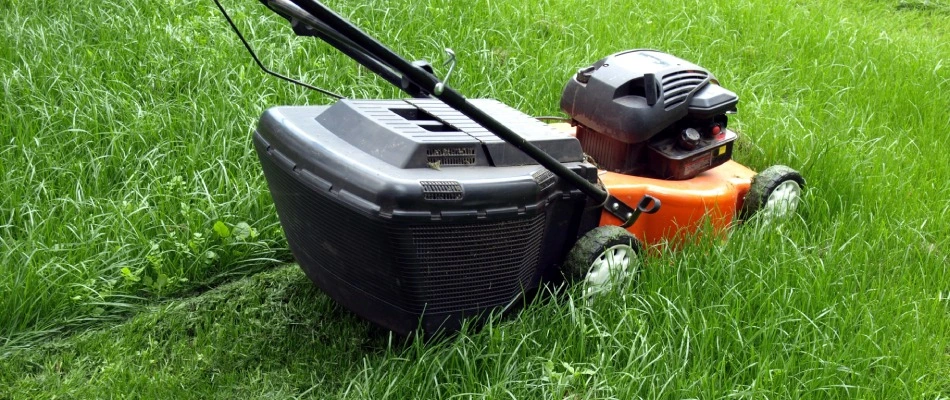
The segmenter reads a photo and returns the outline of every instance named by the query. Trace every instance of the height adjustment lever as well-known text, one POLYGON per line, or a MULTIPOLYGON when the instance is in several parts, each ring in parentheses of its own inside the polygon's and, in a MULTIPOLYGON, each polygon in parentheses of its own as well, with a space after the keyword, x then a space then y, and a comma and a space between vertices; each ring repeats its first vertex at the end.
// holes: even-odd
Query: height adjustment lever
POLYGON ((660 200, 647 194, 643 196, 635 208, 629 206, 613 196, 609 196, 607 201, 604 206, 607 211, 622 221, 621 227, 626 228, 633 225, 642 213, 653 214, 657 212, 661 208, 661 204, 660 200))

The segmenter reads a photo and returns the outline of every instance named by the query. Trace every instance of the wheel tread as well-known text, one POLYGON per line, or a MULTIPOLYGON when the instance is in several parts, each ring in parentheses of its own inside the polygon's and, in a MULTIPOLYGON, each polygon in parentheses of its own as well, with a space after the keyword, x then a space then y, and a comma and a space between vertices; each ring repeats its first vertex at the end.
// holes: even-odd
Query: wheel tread
POLYGON ((753 177, 749 190, 743 202, 742 213, 743 220, 750 218, 764 206, 770 194, 782 183, 789 180, 796 181, 803 189, 805 185, 805 180, 799 172, 785 165, 775 165, 765 169, 753 177))
POLYGON ((635 253, 639 253, 641 246, 639 240, 624 228, 617 226, 607 225, 595 228, 580 238, 568 254, 562 266, 562 273, 567 281, 574 283, 584 279, 594 259, 607 248, 619 244, 629 244, 633 249, 635 253))

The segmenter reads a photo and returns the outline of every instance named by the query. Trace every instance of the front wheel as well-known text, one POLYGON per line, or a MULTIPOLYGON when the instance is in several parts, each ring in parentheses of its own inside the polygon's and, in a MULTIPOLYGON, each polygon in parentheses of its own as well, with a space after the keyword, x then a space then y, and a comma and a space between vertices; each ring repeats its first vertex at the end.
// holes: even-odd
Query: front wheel
POLYGON ((611 225, 598 227, 590 231, 580 238, 571 250, 562 266, 562 273, 569 282, 583 285, 584 294, 588 295, 603 291, 609 290, 613 283, 627 276, 634 276, 639 272, 640 262, 638 255, 641 248, 639 240, 623 228, 611 225))
POLYGON ((783 218, 793 214, 800 204, 802 191, 805 181, 799 172, 789 167, 782 165, 776 165, 768 168, 753 177, 750 189, 744 201, 743 212, 745 219, 751 218, 755 214, 760 214, 767 220, 783 218))

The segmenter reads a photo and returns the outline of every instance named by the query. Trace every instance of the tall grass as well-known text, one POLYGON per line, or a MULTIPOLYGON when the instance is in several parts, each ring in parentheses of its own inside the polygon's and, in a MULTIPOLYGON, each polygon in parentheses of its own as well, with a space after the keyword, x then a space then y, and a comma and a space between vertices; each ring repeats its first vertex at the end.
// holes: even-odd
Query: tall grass
POLYGON ((4 14, 0 84, 4 87, 0 124, 4 127, 0 173, 0 208, 3 214, 0 230, 0 287, 4 287, 0 302, 0 337, 119 315, 143 296, 169 295, 212 283, 238 271, 253 271, 289 258, 253 154, 249 150, 252 115, 271 102, 298 102, 302 93, 289 90, 278 96, 254 70, 247 76, 242 54, 231 50, 228 33, 207 29, 218 20, 212 9, 195 3, 127 4, 94 2, 61 4, 17 3, 4 14), (259 233, 253 239, 227 240, 216 236, 211 228, 219 220, 231 227, 246 222, 259 233), (261 90, 236 90, 242 86, 261 90))
MULTIPOLYGON (((950 340, 948 253, 950 246, 950 65, 950 17, 939 2, 623 2, 393 1, 370 5, 339 0, 328 3, 407 57, 438 60, 444 46, 460 55, 452 84, 471 97, 494 97, 535 115, 556 113, 560 91, 568 74, 604 55, 627 48, 658 48, 705 66, 741 98, 739 114, 730 123, 742 134, 735 158, 757 170, 779 162, 800 169, 808 180, 806 203, 798 218, 778 226, 743 225, 725 243, 705 242, 649 259, 639 282, 589 306, 568 297, 548 297, 519 315, 438 343, 393 344, 332 304, 294 268, 279 269, 191 296, 290 259, 249 140, 256 116, 269 105, 328 102, 325 98, 267 77, 255 69, 210 2, 113 3, 0 1, 0 264, 0 396, 272 397, 375 398, 950 398, 950 340)), ((253 1, 226 4, 271 67, 352 97, 393 97, 399 94, 323 45, 291 36, 288 26, 253 1)))

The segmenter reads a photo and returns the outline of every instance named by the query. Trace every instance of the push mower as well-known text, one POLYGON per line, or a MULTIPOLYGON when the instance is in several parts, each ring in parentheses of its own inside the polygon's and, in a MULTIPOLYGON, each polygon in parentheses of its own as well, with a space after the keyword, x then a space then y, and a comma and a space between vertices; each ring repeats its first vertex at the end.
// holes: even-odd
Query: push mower
POLYGON ((694 231, 706 220, 720 230, 755 212, 778 216, 795 211, 804 182, 799 172, 777 165, 758 174, 731 160, 737 134, 728 129, 728 115, 736 110, 737 96, 721 86, 705 68, 654 50, 628 50, 608 56, 569 76, 560 104, 570 123, 548 124, 491 99, 468 99, 446 84, 454 66, 454 53, 445 79, 438 79, 429 63, 407 61, 316 0, 262 0, 267 7, 289 21, 297 35, 319 37, 412 97, 387 100, 342 99, 329 106, 279 106, 262 113, 253 140, 290 249, 309 278, 335 301, 373 323, 400 334, 458 329, 465 319, 514 308, 545 282, 563 279, 596 288, 637 265, 636 254, 643 244, 650 245, 694 231))

